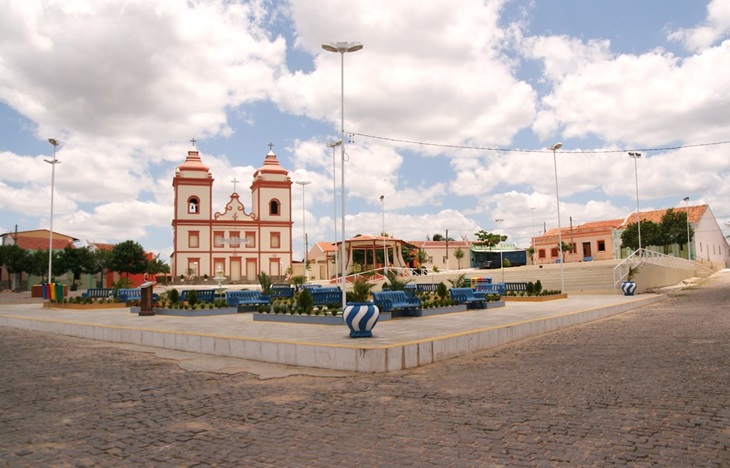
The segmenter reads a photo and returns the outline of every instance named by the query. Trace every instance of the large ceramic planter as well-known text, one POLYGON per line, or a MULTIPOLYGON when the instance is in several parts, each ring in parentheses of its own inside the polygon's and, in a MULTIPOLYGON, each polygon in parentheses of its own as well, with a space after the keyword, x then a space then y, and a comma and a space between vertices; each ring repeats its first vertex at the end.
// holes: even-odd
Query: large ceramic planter
POLYGON ((622 290, 625 296, 633 296, 637 287, 635 282, 632 281, 622 282, 622 290))
POLYGON ((347 304, 343 311, 343 318, 345 322, 350 330, 350 337, 354 338, 367 337, 372 337, 372 330, 378 321, 379 315, 379 308, 372 302, 355 302, 347 304))

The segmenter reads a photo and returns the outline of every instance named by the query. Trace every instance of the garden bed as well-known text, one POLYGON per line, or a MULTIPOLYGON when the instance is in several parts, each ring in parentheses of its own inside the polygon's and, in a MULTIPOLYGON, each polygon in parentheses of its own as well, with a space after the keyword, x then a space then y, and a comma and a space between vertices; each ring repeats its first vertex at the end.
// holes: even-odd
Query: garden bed
POLYGON ((514 302, 541 302, 554 300, 565 299, 569 298, 567 293, 563 293, 561 294, 557 294, 545 296, 505 296, 501 298, 505 301, 514 302))
POLYGON ((119 302, 117 303, 87 303, 89 304, 81 303, 61 303, 43 302, 43 308, 60 309, 91 310, 98 309, 104 309, 127 308, 127 304, 119 302))
MULTIPOLYGON (((225 308, 201 309, 183 309, 153 308, 153 313, 156 315, 178 316, 189 317, 199 317, 225 315, 233 315, 239 313, 237 307, 223 307, 225 308)), ((130 308, 131 313, 139 313, 141 309, 138 305, 130 308)))

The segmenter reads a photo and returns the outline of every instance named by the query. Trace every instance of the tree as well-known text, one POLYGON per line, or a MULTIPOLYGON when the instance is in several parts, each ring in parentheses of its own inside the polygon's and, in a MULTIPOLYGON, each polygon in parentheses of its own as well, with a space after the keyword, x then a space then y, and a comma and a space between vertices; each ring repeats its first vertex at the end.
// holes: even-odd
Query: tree
POLYGON ((127 277, 131 274, 135 274, 144 273, 147 267, 148 261, 145 252, 141 245, 131 240, 129 240, 113 246, 111 257, 111 268, 115 271, 122 273, 126 273, 127 277))
POLYGON ((112 250, 102 249, 98 249, 92 252, 92 267, 89 273, 93 274, 100 273, 100 283, 98 284, 104 285, 104 276, 105 272, 111 268, 112 258, 112 250))
POLYGON ((438 233, 437 233, 432 236, 432 240, 435 241, 445 241, 452 242, 455 240, 454 239, 450 237, 446 237, 438 233))
POLYGON ((426 251, 422 249, 418 249, 417 255, 416 259, 417 259, 419 265, 424 265, 428 260, 428 255, 426 251))
POLYGON ((2 259, 2 263, 6 268, 9 274, 15 275, 14 285, 11 285, 11 289, 17 289, 19 286, 17 279, 17 274, 23 272, 27 266, 27 254, 25 250, 15 244, 10 244, 12 245, 1 246, 0 249, 3 253, 0 253, 0 259, 2 259))
POLYGON ((458 264, 458 269, 461 269, 461 260, 464 256, 465 254, 461 247, 458 247, 454 252, 454 256, 457 260, 458 264))
POLYGON ((491 252, 492 248, 502 242, 506 241, 508 237, 503 235, 495 234, 487 232, 484 230, 479 231, 474 234, 477 238, 476 244, 480 245, 484 245, 489 247, 491 252))
POLYGON ((161 273, 166 274, 170 274, 170 266, 165 262, 159 258, 160 256, 158 253, 153 260, 147 262, 146 273, 153 275, 157 275, 161 273))
MULTIPOLYGON (((27 252, 26 259, 26 264, 23 270, 28 274, 44 278, 47 272, 48 262, 48 250, 35 250, 27 252)), ((54 257, 54 270, 56 270, 56 260, 54 257)))
POLYGON ((74 248, 71 246, 67 246, 59 253, 58 262, 54 261, 54 268, 57 263, 61 273, 72 272, 74 282, 80 279, 80 275, 83 273, 91 273, 94 268, 93 254, 86 248, 74 248))
MULTIPOLYGON (((687 230, 687 215, 685 211, 676 211, 670 208, 663 216, 660 225, 660 233, 664 254, 667 254, 669 246, 673 244, 678 244, 680 245, 688 243, 687 230)), ((693 234, 693 230, 690 226, 690 238, 693 234)), ((642 226, 642 238, 643 236, 643 224, 642 226)))
POLYGON ((416 249, 410 248, 403 246, 402 251, 402 255, 403 259, 406 264, 410 264, 414 261, 416 249))

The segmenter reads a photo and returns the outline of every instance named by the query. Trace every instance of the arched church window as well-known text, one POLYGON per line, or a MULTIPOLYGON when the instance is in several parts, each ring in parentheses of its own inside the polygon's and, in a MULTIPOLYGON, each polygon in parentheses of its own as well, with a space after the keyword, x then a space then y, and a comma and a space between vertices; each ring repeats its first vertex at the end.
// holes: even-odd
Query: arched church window
POLYGON ((276 200, 271 200, 270 205, 270 215, 279 215, 280 213, 280 205, 278 201, 276 200))
POLYGON ((195 197, 191 197, 188 202, 189 207, 188 208, 188 213, 195 214, 199 213, 199 203, 200 205, 199 199, 195 197))

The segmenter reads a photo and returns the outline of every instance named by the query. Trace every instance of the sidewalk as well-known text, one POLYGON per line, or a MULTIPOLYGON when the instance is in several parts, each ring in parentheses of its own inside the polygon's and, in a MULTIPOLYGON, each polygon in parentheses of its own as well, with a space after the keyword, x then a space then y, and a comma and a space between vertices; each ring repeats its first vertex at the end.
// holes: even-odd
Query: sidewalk
POLYGON ((371 338, 351 339, 345 326, 286 324, 252 321, 252 313, 206 317, 140 316, 125 309, 81 310, 45 309, 38 304, 0 304, 0 326, 27 329, 112 342, 126 343, 299 366, 362 372, 387 372, 416 367, 498 346, 528 337, 603 318, 664 300, 666 295, 644 294, 636 297, 578 295, 561 300, 537 303, 508 302, 505 308, 472 311, 420 318, 407 318, 378 323, 371 338))

